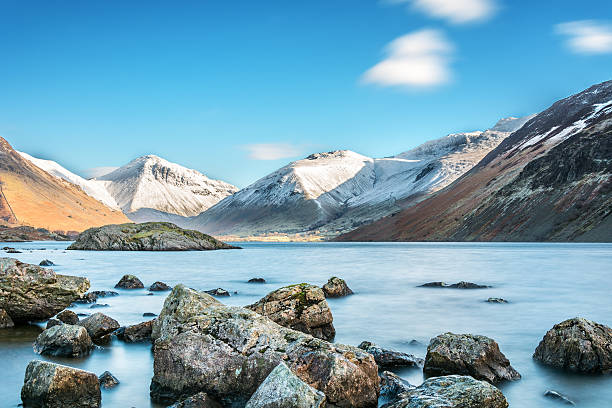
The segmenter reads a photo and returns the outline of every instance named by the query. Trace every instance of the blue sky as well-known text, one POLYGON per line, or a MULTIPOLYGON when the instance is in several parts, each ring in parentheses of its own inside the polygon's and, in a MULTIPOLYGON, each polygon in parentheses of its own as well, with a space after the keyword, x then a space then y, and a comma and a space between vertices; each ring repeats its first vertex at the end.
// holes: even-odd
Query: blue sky
POLYGON ((349 149, 375 158, 397 154, 423 142, 452 132, 485 129, 502 117, 539 112, 558 99, 612 77, 612 8, 609 1, 405 0, 219 1, 42 1, 0 0, 0 134, 17 148, 40 157, 52 159, 81 174, 94 167, 119 166, 140 155, 155 154, 243 187, 290 161, 318 151, 349 149))

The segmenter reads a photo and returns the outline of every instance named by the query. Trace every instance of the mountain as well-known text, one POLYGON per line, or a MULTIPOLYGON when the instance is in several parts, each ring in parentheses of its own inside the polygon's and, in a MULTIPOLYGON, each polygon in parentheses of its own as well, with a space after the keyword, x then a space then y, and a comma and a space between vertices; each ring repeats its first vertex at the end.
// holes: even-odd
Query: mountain
POLYGON ((0 221, 5 224, 14 225, 24 225, 45 228, 51 231, 81 231, 90 227, 114 223, 123 223, 129 221, 120 211, 115 211, 88 195, 78 186, 62 179, 51 175, 35 165, 15 151, 5 139, 0 138, 0 221))
POLYGON ((235 186, 218 180, 212 180, 197 171, 172 163, 153 155, 149 155, 138 158, 108 174, 93 180, 105 188, 121 210, 130 218, 138 222, 171 220, 168 218, 179 219, 171 216, 191 217, 199 214, 227 196, 232 194, 238 190, 235 186))
POLYGON ((612 110, 612 81, 608 81, 557 102, 525 124, 484 157, 475 167, 453 183, 421 203, 342 236, 337 240, 350 241, 612 241, 612 110))
POLYGON ((243 237, 273 234, 333 236, 353 229, 359 225, 373 221, 413 204, 450 183, 472 167, 514 130, 522 126, 529 118, 509 118, 501 121, 493 128, 484 132, 475 132, 454 134, 424 144, 414 149, 392 157, 375 159, 345 150, 315 154, 281 168, 235 194, 225 199, 190 221, 190 226, 208 233, 243 237))

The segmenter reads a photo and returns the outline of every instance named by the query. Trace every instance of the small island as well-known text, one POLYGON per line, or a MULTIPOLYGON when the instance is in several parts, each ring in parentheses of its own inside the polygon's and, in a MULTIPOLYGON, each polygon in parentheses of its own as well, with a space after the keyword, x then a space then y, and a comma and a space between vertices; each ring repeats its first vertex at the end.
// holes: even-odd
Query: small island
POLYGON ((89 229, 80 234, 74 243, 66 249, 71 250, 116 251, 196 251, 226 249, 240 249, 238 247, 227 244, 199 231, 182 229, 174 224, 165 222, 146 222, 148 223, 108 225, 89 229))

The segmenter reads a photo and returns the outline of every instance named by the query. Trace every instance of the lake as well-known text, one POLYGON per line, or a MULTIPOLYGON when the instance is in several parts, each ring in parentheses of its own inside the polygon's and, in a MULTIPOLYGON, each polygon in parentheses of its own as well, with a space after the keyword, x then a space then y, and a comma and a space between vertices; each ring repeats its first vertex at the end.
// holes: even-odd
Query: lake
MULTIPOLYGON (((425 358, 427 344, 432 337, 445 332, 480 334, 493 338, 523 379, 500 386, 511 407, 559 407, 560 403, 543 397, 544 391, 551 389, 565 394, 580 407, 612 407, 612 375, 600 376, 576 375, 543 367, 532 360, 532 354, 545 333, 556 323, 578 315, 612 327, 612 244, 440 243, 240 243, 244 250, 199 252, 100 252, 64 251, 69 243, 56 242, 0 243, 22 250, 22 254, 0 254, 35 264, 46 258, 57 264, 53 269, 58 273, 85 276, 91 280, 91 290, 111 290, 124 274, 135 274, 148 286, 158 280, 174 285, 180 282, 201 291, 220 287, 231 291, 232 297, 218 299, 227 304, 236 305, 251 304, 273 290, 285 285, 303 282, 322 285, 332 276, 343 277, 356 294, 345 298, 328 300, 333 313, 337 342, 354 345, 366 340, 425 358), (489 289, 470 290, 421 288, 416 286, 431 281, 457 282, 462 280, 493 286, 489 289), (503 297, 509 304, 493 304, 485 302, 488 297, 503 297), (247 279, 265 277, 266 284, 247 284, 247 279)), ((20 392, 27 363, 33 359, 45 359, 95 372, 111 371, 121 382, 118 387, 102 391, 103 407, 159 407, 148 400, 153 361, 150 344, 126 344, 117 340, 83 359, 49 358, 36 355, 31 346, 41 329, 37 325, 0 330, 0 360, 6 376, 0 383, 1 406, 16 407, 20 402, 20 392)), ((117 290, 121 296, 98 299, 98 303, 110 305, 102 309, 90 309, 88 304, 71 308, 78 313, 104 312, 125 326, 147 320, 142 315, 146 312, 159 313, 167 292, 147 296, 147 289, 137 290, 117 290)), ((421 369, 404 369, 396 372, 414 385, 423 381, 421 369)))

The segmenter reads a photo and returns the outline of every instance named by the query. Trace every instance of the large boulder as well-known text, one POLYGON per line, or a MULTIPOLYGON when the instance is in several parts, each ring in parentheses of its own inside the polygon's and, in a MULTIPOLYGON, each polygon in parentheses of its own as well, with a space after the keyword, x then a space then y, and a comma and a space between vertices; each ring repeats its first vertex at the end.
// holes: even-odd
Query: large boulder
POLYGON ((57 314, 83 295, 89 288, 90 284, 88 279, 79 277, 60 275, 49 269, 34 265, 24 263, 12 258, 0 258, 0 308, 5 310, 14 322, 38 321, 47 319, 57 314))
POLYGON ((151 342, 151 336, 154 319, 149 321, 143 322, 138 324, 125 327, 121 327, 116 334, 119 339, 129 343, 142 342, 151 342))
POLYGON ((35 360, 29 363, 26 369, 24 384, 21 391, 21 397, 24 407, 63 408, 96 408, 101 406, 101 393, 98 378, 95 374, 86 371, 52 363, 35 360))
POLYGON ((244 406, 255 391, 280 362, 284 362, 301 380, 325 394, 329 403, 341 407, 377 407, 379 383, 376 363, 371 355, 355 347, 329 343, 298 331, 280 326, 268 318, 241 307, 223 305, 209 295, 177 285, 166 299, 163 309, 154 324, 152 336, 154 340, 154 375, 151 385, 151 394, 154 400, 170 402, 202 392, 213 395, 225 406, 244 406))
POLYGON ((10 328, 14 327, 14 323, 10 316, 8 314, 4 309, 0 309, 0 329, 9 328, 10 328))
POLYGON ((316 408, 325 407, 325 395, 304 382, 293 373, 282 361, 268 376, 251 397, 244 408, 316 408))
POLYGON ((450 375, 452 376, 447 376, 431 378, 427 380, 421 385, 400 394, 398 401, 384 406, 386 408, 507 408, 508 404, 504 396, 500 390, 486 382, 477 380, 469 376, 450 375))
POLYGON ((283 326, 306 333, 324 340, 331 341, 335 336, 335 329, 333 325, 333 316, 321 288, 309 284, 303 283, 280 288, 270 293, 256 303, 245 307, 262 315, 283 326))
POLYGON ((536 349, 533 358, 553 367, 577 372, 590 373, 612 373, 612 328, 583 318, 573 318, 558 324, 548 331, 536 349))
POLYGON ((201 392, 197 394, 187 398, 168 407, 169 408, 223 408, 220 404, 214 400, 205 393, 201 392))
POLYGON ((230 249, 237 248, 217 240, 210 236, 197 231, 183 229, 171 223, 163 222, 148 222, 140 224, 128 224, 110 225, 89 229, 80 234, 75 242, 66 249, 71 250, 148 251, 176 251, 199 250, 230 249))
POLYGON ((39 354, 45 355, 67 357, 81 357, 89 354, 94 345, 87 331, 84 327, 66 324, 59 324, 45 330, 38 336, 34 344, 34 351, 39 354))
POLYGON ((509 361, 501 352, 498 345, 494 340, 480 335, 444 333, 431 340, 428 348, 423 371, 427 377, 441 376, 455 374, 472 376, 476 379, 496 383, 505 380, 516 380, 521 378, 520 374, 511 366, 509 361))
POLYGON ((395 351, 382 348, 372 342, 364 341, 357 347, 373 355, 378 366, 383 369, 397 367, 418 367, 423 365, 423 359, 410 354, 395 351))
POLYGON ((130 274, 125 274, 115 286, 115 288, 130 289, 139 289, 144 288, 144 286, 142 282, 139 278, 135 276, 130 274))
POLYGON ((336 277, 331 277, 327 283, 323 285, 322 289, 326 297, 329 298, 343 297, 345 296, 352 295, 354 292, 351 290, 343 279, 336 277))
POLYGON ((118 322, 108 316, 98 312, 79 321, 78 325, 84 327, 87 331, 90 337, 94 340, 98 340, 120 328, 120 326, 118 322))

